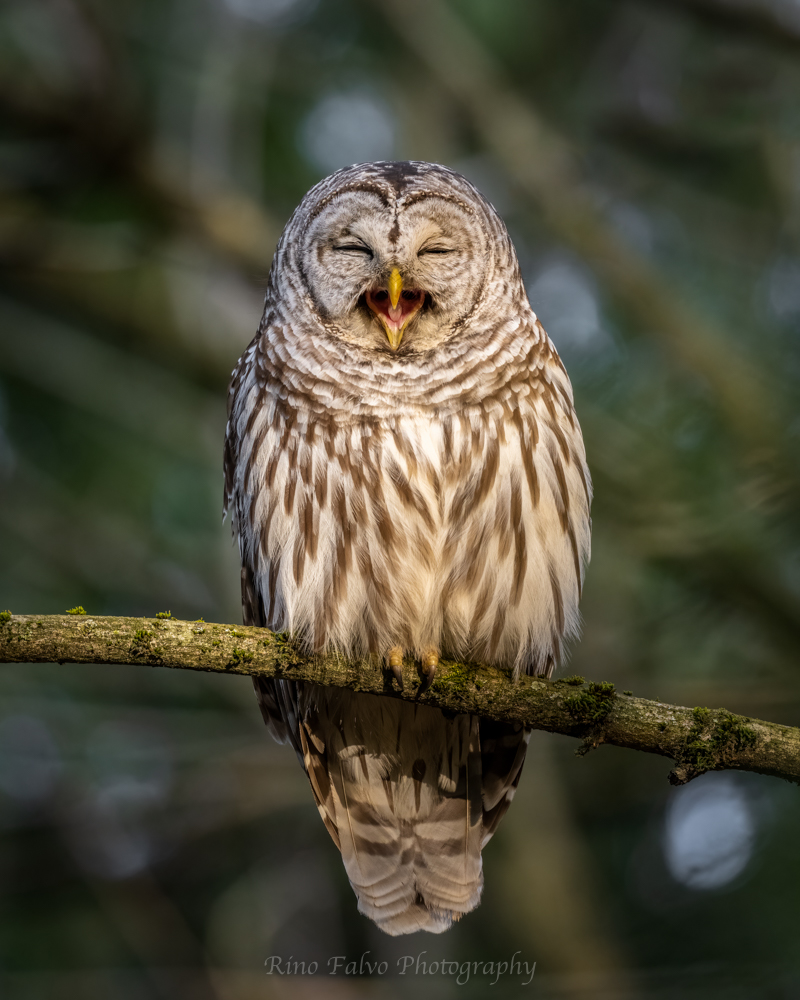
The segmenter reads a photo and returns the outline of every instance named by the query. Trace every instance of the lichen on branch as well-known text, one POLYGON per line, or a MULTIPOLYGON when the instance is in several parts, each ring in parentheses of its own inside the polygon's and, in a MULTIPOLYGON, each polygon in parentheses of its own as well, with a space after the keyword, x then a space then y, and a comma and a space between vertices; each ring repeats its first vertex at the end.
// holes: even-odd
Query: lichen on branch
POLYGON ((709 770, 736 769, 777 776, 800 784, 800 729, 734 715, 725 709, 689 708, 652 701, 617 692, 613 684, 574 677, 553 681, 530 677, 513 680, 508 672, 491 666, 442 660, 432 686, 422 694, 417 666, 410 660, 403 664, 403 688, 376 658, 352 662, 335 653, 306 655, 288 635, 253 627, 176 620, 168 611, 149 619, 87 615, 81 607, 63 615, 0 615, 0 663, 36 662, 130 664, 282 678, 343 687, 380 696, 413 700, 454 713, 469 713, 580 738, 582 754, 605 743, 669 757, 676 763, 669 780, 680 785, 709 770))

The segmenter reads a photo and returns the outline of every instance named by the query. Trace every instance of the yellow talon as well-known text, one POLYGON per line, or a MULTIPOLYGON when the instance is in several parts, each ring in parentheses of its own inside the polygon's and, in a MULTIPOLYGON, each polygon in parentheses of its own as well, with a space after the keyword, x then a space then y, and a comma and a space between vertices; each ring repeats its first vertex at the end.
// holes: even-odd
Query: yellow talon
POLYGON ((420 694, 426 692, 433 682, 439 662, 439 655, 437 650, 433 649, 427 650, 422 659, 421 682, 419 690, 420 694))
POLYGON ((387 663, 394 676, 398 682, 402 691, 403 688, 403 677, 402 673, 403 655, 403 651, 401 647, 395 646, 387 653, 387 663))

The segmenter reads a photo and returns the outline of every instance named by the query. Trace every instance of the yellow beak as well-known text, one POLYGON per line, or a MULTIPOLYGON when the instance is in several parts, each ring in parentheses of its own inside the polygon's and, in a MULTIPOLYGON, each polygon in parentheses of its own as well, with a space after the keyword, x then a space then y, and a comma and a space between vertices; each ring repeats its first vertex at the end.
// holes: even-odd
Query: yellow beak
POLYGON ((391 273, 388 284, 388 290, 392 307, 394 310, 397 306, 403 289, 403 280, 399 271, 396 267, 391 273))
POLYGON ((366 297, 369 306, 383 326, 392 350, 397 350, 401 342, 406 327, 423 305, 425 297, 423 290, 404 289, 404 282, 399 270, 395 267, 389 276, 387 289, 368 290, 366 297))

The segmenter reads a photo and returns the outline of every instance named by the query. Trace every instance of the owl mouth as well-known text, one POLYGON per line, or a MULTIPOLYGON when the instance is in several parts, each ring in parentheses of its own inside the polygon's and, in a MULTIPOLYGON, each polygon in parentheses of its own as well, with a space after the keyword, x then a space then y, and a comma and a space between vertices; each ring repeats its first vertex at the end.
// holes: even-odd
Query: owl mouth
POLYGON ((402 278, 396 268, 389 277, 388 288, 372 289, 366 292, 365 299, 368 306, 380 321, 384 328, 392 350, 398 350, 405 329, 424 304, 427 293, 419 289, 404 288, 402 278))

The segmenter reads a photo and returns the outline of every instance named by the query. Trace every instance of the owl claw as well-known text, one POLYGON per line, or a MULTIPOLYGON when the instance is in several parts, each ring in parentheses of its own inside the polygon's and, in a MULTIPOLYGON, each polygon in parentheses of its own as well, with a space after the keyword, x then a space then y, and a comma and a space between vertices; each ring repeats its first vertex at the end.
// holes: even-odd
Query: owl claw
POLYGON ((433 682, 439 662, 439 653, 435 650, 431 649, 426 652, 422 659, 421 668, 421 681, 418 694, 425 693, 430 687, 433 682))
POLYGON ((389 650, 386 660, 388 666, 398 683, 402 691, 403 688, 403 677, 402 673, 403 651, 401 647, 397 646, 389 650))

